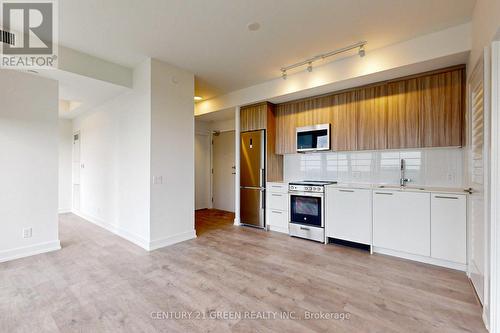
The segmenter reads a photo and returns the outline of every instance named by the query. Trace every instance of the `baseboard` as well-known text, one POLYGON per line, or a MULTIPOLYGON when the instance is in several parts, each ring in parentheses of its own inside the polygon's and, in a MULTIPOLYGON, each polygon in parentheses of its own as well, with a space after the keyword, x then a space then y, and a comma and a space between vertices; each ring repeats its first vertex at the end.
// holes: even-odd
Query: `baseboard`
POLYGON ((185 241, 196 238, 196 232, 197 231, 193 230, 192 231, 184 232, 185 233, 180 233, 176 235, 165 238, 152 241, 149 244, 149 251, 151 251, 168 246, 185 241))
POLYGON ((289 232, 288 228, 284 228, 270 225, 268 226, 270 231, 278 232, 282 233, 289 234, 289 232))
POLYGON ((0 262, 4 262, 22 258, 53 251, 60 250, 61 249, 60 240, 55 240, 57 241, 46 242, 13 249, 1 251, 0 254, 0 262))
POLYGON ((235 218, 234 220, 234 224, 235 226, 239 226, 241 225, 241 221, 240 218, 235 218))
POLYGON ((58 211, 59 214, 63 214, 70 213, 72 212, 71 208, 60 208, 58 211))
POLYGON ((150 248, 149 242, 140 236, 121 228, 103 221, 98 218, 92 216, 81 212, 81 211, 77 212, 75 211, 72 213, 94 224, 107 230, 112 233, 125 239, 139 246, 144 249, 150 251, 149 246, 150 248))
POLYGON ((462 271, 467 272, 467 265, 434 258, 424 256, 416 255, 398 251, 377 247, 373 246, 373 252, 376 253, 392 256, 433 265, 462 271))

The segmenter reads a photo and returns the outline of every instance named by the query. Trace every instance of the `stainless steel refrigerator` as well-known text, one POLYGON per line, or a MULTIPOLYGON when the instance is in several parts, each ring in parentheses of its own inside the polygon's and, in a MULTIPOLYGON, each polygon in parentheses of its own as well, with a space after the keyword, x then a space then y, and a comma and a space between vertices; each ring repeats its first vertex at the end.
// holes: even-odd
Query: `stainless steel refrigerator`
POLYGON ((248 225, 256 227, 265 228, 265 155, 265 130, 249 131, 241 133, 240 156, 240 218, 242 224, 248 225))

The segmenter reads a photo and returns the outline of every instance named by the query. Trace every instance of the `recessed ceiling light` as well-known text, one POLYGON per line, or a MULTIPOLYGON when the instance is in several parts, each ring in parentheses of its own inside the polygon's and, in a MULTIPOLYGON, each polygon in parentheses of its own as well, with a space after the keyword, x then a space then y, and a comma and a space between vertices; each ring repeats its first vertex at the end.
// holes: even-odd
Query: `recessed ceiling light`
POLYGON ((256 31, 260 29, 260 24, 257 22, 253 22, 249 24, 248 23, 247 27, 249 31, 256 31))
POLYGON ((194 96, 194 100, 196 101, 200 101, 204 99, 203 98, 199 96, 194 96))

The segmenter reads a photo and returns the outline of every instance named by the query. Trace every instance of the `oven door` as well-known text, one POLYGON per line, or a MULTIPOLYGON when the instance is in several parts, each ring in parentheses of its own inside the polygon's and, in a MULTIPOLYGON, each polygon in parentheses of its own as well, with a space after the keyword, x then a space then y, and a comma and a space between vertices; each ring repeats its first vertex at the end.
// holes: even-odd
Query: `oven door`
POLYGON ((291 192, 289 196, 290 198, 290 223, 308 225, 318 227, 324 227, 323 216, 323 193, 291 192))

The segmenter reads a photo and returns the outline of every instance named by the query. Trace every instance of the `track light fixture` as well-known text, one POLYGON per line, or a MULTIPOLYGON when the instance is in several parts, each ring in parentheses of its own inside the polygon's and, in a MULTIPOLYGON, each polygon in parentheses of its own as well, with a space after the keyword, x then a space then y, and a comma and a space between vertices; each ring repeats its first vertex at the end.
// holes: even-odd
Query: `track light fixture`
POLYGON ((281 76, 285 81, 287 77, 287 71, 302 66, 307 65, 307 71, 312 73, 313 68, 312 64, 316 61, 320 60, 354 49, 359 48, 358 53, 359 57, 364 57, 366 53, 364 47, 367 43, 367 41, 360 41, 360 42, 326 53, 318 55, 309 59, 281 68, 281 76))
POLYGON ((282 79, 285 80, 287 79, 287 74, 286 70, 282 70, 282 79))
POLYGON ((359 48, 359 49, 358 53, 361 58, 365 56, 366 52, 364 48, 364 45, 361 45, 359 48))

